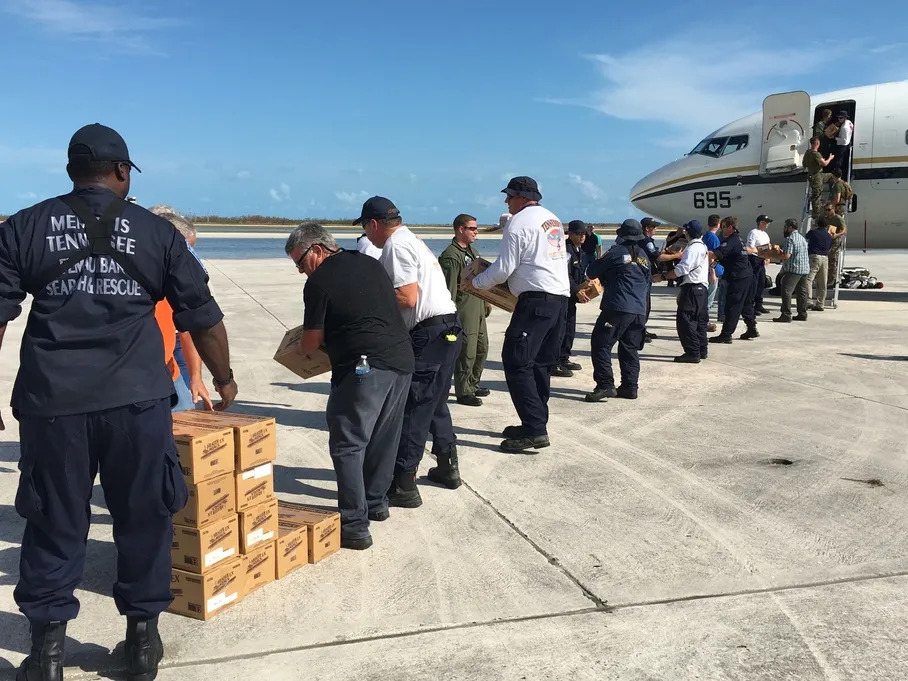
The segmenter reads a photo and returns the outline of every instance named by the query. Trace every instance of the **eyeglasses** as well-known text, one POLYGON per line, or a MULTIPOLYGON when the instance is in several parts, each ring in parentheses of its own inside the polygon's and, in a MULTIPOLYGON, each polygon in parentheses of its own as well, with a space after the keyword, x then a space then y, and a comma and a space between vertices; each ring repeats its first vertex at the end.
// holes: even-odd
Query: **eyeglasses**
POLYGON ((467 231, 478 232, 478 226, 468 226, 463 228, 467 230, 467 231))
POLYGON ((312 244, 299 258, 293 261, 297 268, 298 269, 302 268, 302 264, 306 257, 312 249, 316 244, 312 244))

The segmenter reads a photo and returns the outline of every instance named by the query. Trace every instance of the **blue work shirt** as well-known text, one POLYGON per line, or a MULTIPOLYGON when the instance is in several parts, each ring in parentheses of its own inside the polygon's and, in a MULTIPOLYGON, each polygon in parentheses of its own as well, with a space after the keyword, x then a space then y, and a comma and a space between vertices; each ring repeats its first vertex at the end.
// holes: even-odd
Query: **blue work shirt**
MULTIPOLYGON (((715 251, 720 245, 720 240, 716 233, 709 231, 703 232, 702 240, 709 251, 715 251)), ((724 268, 721 264, 717 262, 714 269, 717 277, 721 277, 724 272, 724 268)))
POLYGON ((717 259, 723 264, 725 269, 723 279, 727 281, 753 277, 753 271, 744 244, 741 240, 739 232, 735 230, 728 238, 722 240, 718 248, 714 249, 717 259))
MULTIPOLYGON (((109 256, 89 256, 39 290, 43 277, 86 242, 85 226, 60 199, 52 198, 17 213, 0 225, 0 325, 18 318, 27 292, 34 296, 20 348, 20 364, 12 395, 12 408, 25 415, 50 417, 94 412, 169 397, 174 394, 174 384, 165 363, 162 334, 154 316, 156 300, 109 256)), ((173 308, 175 326, 180 332, 208 329, 222 320, 223 314, 209 292, 206 273, 189 251, 185 240, 168 221, 135 204, 126 204, 115 225, 111 243, 173 308)), ((115 197, 112 191, 98 187, 81 187, 74 191, 98 217, 115 197)))
POLYGON ((576 295, 580 286, 586 278, 584 271, 583 252, 582 247, 576 247, 570 239, 566 239, 566 248, 568 256, 568 270, 570 290, 570 300, 576 301, 576 295))
POLYGON ((600 310, 645 315, 653 271, 653 266, 641 242, 623 242, 613 246, 602 257, 591 264, 586 273, 590 279, 600 279, 604 287, 600 310))

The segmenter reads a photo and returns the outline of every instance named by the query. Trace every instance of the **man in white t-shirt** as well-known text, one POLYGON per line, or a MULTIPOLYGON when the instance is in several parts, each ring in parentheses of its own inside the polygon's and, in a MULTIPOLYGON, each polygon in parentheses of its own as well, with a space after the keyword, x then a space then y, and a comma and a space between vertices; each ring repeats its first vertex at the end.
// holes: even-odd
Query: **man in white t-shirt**
MULTIPOLYGON (((770 259, 754 254, 749 254, 749 260, 753 270, 754 282, 753 300, 755 316, 770 312, 763 304, 763 294, 766 287, 766 272, 765 268, 770 259)), ((746 238, 745 246, 759 250, 771 245, 771 241, 767 231, 769 224, 774 221, 766 215, 757 216, 757 226, 749 232, 746 238)))
POLYGON ((381 258, 382 251, 379 247, 378 249, 369 239, 365 233, 357 239, 356 246, 356 250, 377 260, 381 258))
POLYGON ((457 458, 456 439, 447 402, 455 365, 463 340, 463 332, 443 273, 437 259, 425 244, 402 223, 399 210, 388 198, 376 196, 365 201, 360 217, 353 223, 362 225, 367 237, 382 252, 379 260, 390 277, 405 324, 409 330, 415 357, 415 368, 410 386, 395 467, 394 478, 389 494, 389 506, 415 508, 423 504, 415 479, 430 432, 433 440, 432 452, 438 460, 438 466, 429 469, 428 478, 453 490, 461 485, 457 458))
POLYGON ((548 403, 552 368, 558 363, 565 325, 570 289, 564 228, 558 217, 538 203, 543 198, 534 179, 522 176, 513 178, 504 191, 511 218, 503 231, 499 258, 484 273, 474 276, 468 271, 466 278, 474 288, 483 290, 506 282, 518 301, 506 333, 502 353, 504 372, 512 401, 521 420, 521 425, 505 428, 501 451, 518 452, 546 447, 550 444, 547 433, 548 403))

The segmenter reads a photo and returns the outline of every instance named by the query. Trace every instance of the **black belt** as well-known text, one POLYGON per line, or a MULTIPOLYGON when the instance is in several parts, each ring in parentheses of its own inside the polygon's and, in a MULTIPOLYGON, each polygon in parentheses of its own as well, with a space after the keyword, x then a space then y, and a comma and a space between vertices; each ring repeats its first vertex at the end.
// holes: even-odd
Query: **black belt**
POLYGON ((538 291, 529 291, 522 293, 518 296, 518 300, 522 298, 549 300, 563 300, 568 298, 568 296, 559 295, 538 291))
POLYGON ((448 324, 457 321, 457 314, 445 314, 431 317, 424 320, 415 325, 413 329, 421 328, 443 323, 448 324))
POLYGON ((690 282, 686 282, 681 284, 681 287, 696 286, 700 286, 705 288, 709 288, 706 284, 690 282))

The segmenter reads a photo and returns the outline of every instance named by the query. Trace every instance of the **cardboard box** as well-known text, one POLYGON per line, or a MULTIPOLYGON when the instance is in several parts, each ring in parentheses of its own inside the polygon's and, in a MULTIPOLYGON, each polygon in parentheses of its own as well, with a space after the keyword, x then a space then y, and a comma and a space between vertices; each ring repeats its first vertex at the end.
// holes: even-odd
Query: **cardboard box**
MULTIPOLYGON (((517 299, 510 291, 507 284, 499 284, 487 290, 481 290, 471 287, 466 287, 461 284, 460 288, 494 306, 509 312, 513 312, 517 303, 517 299)), ((473 259, 473 262, 471 266, 475 274, 479 274, 483 272, 490 266, 490 262, 482 258, 473 259)))
POLYGON ((232 428, 234 433, 235 456, 234 471, 248 470, 276 459, 277 450, 276 439, 276 423, 275 418, 223 412, 209 412, 197 411, 178 412, 173 415, 174 422, 232 428))
POLYGON ((265 585, 272 582, 276 579, 276 564, 275 557, 276 553, 275 542, 274 541, 261 545, 243 556, 243 562, 245 574, 244 581, 245 590, 244 597, 265 585))
POLYGON ((248 553, 260 544, 274 542, 278 535, 278 517, 277 500, 273 499, 267 502, 246 509, 238 513, 239 529, 239 551, 244 554, 248 553))
POLYGON ((175 421, 173 425, 173 434, 179 457, 180 466, 187 484, 193 484, 229 473, 234 471, 235 446, 233 431, 228 426, 205 425, 175 421))
POLYGON ((236 512, 236 490, 235 475, 229 474, 188 486, 189 498, 185 507, 174 515, 173 520, 174 524, 197 528, 220 519, 234 516, 236 512))
POLYGON ((274 477, 273 466, 270 462, 248 470, 235 473, 236 501, 238 511, 246 511, 246 510, 274 499, 274 477))
POLYGON ((172 566, 185 571, 195 573, 206 573, 224 561, 238 556, 240 551, 237 515, 232 515, 226 518, 209 523, 199 528, 175 525, 172 547, 172 566))
POLYGON ((340 513, 313 508, 279 500, 278 505, 279 526, 284 527, 295 523, 308 526, 309 563, 316 563, 340 549, 340 513))
POLYGON ((282 523, 279 520, 278 539, 276 543, 276 578, 281 579, 291 572, 310 563, 309 562, 308 525, 290 521, 286 521, 282 523))
POLYGON ((579 291, 582 291, 586 293, 590 301, 602 294, 603 290, 603 287, 599 279, 594 279, 592 280, 587 280, 579 287, 579 291))
POLYGON ((310 354, 302 354, 296 349, 303 334, 303 327, 299 326, 286 332, 274 356, 274 360, 305 380, 331 371, 331 364, 327 352, 321 348, 310 354))
POLYGON ((245 564, 243 558, 239 556, 220 565, 208 573, 200 575, 174 568, 172 572, 171 589, 174 595, 174 599, 168 608, 168 612, 206 621, 239 602, 245 594, 245 564))

